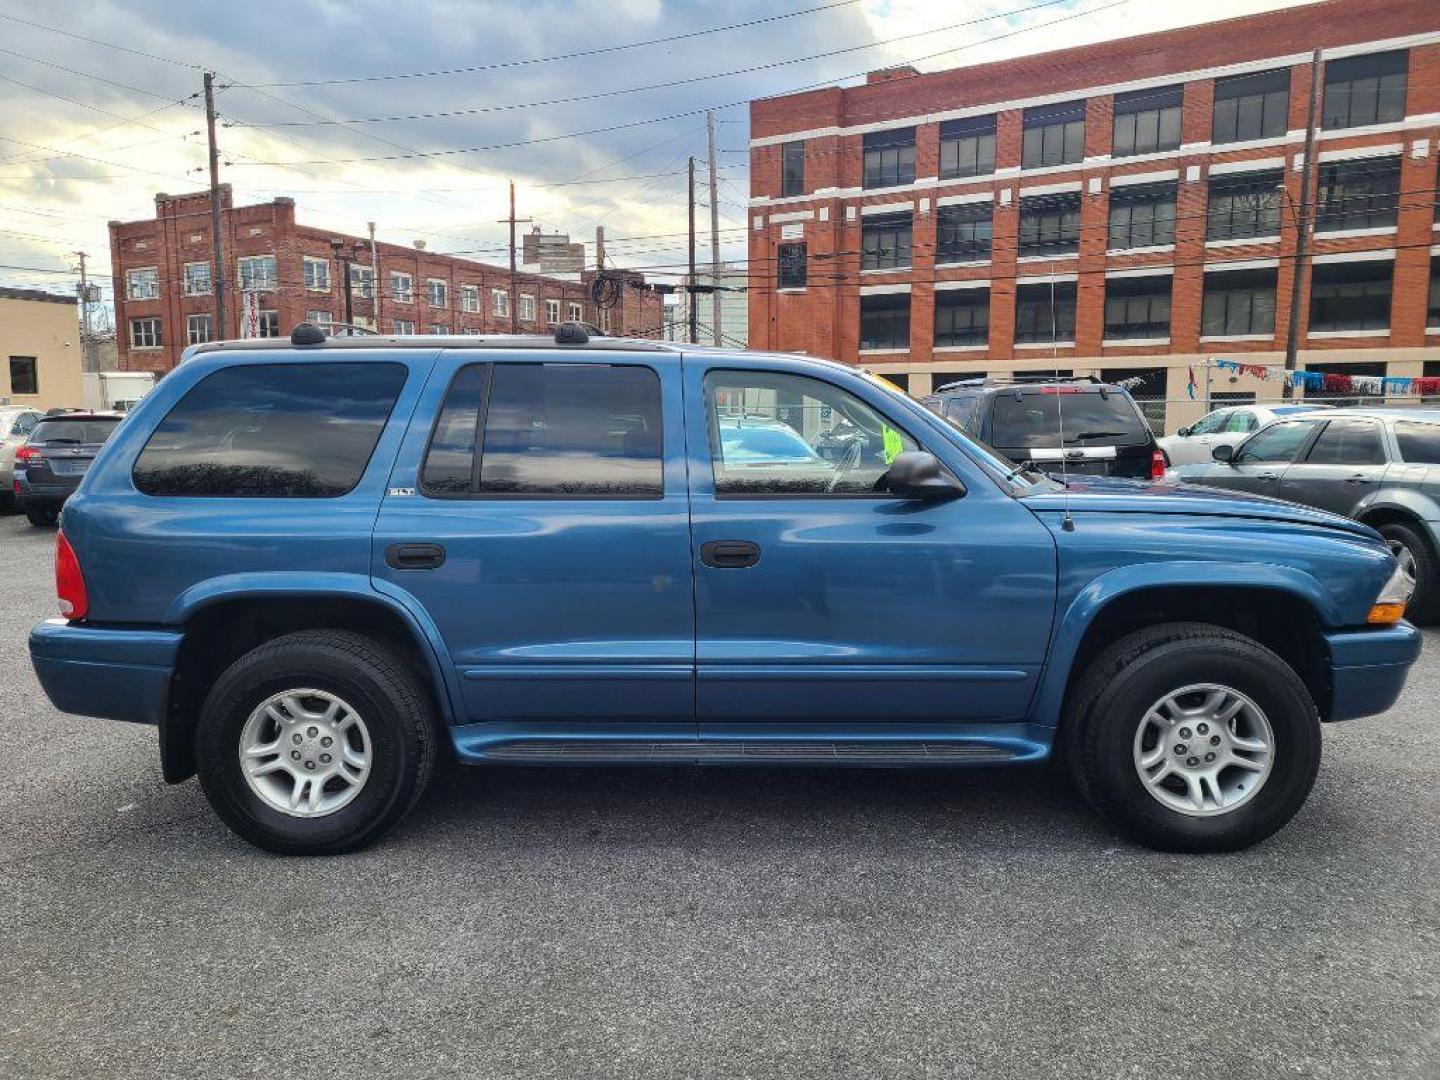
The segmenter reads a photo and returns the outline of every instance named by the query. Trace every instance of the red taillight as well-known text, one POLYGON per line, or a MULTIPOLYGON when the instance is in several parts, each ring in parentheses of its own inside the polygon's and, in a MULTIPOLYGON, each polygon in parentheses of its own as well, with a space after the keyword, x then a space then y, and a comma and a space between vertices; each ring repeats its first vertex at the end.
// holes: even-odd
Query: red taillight
POLYGON ((23 445, 16 449, 15 460, 16 464, 24 464, 41 455, 37 448, 27 445, 23 445))
POLYGON ((88 612, 88 596, 81 568, 75 553, 63 531, 58 531, 57 537, 55 567, 57 592, 61 614, 71 621, 83 620, 88 612))
POLYGON ((1168 466, 1168 462, 1163 451, 1157 448, 1153 451, 1150 474, 1151 479, 1159 479, 1163 478, 1168 466))

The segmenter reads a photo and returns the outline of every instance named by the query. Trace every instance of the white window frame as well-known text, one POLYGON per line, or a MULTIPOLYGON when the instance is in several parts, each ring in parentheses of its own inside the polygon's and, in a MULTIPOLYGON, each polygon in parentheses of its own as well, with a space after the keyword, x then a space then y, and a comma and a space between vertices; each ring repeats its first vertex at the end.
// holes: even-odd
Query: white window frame
POLYGON ((535 295, 521 293, 519 297, 519 320, 523 322, 535 322, 537 309, 535 295))
POLYGON ((394 330, 394 334, 399 335, 413 335, 415 332, 415 324, 413 320, 393 319, 394 330))
POLYGON ((358 327, 372 331, 376 329, 376 319, 372 316, 356 314, 352 316, 353 324, 358 327))
POLYGON ((349 271, 353 296, 365 299, 373 299, 374 293, 375 272, 373 267, 351 262, 349 271))
POLYGON ((413 276, 408 273, 397 271, 390 271, 390 292, 392 301, 400 303, 413 303, 413 276), (403 281, 403 290, 401 286, 403 281))
POLYGON ((448 335, 450 332, 448 325, 444 324, 436 324, 432 323, 429 328, 430 335, 448 335))
POLYGON ((128 300, 139 300, 158 299, 160 294, 158 267, 129 268, 126 272, 126 292, 128 300))
POLYGON ((561 318, 562 302, 558 299, 545 299, 546 321, 548 325, 559 325, 561 318))
POLYGON ((506 317, 509 313, 509 298, 508 293, 505 289, 491 288, 491 307, 492 315, 496 317, 506 317))
POLYGON ((480 309, 480 291, 478 286, 461 284, 459 288, 461 311, 468 313, 478 313, 480 309))
POLYGON ((570 301, 567 308, 569 321, 583 321, 583 303, 570 301))
POLYGON ((213 276, 211 272, 211 265, 207 260, 184 262, 182 269, 182 291, 184 296, 200 296, 211 295, 213 291, 213 276), (191 269, 198 267, 204 268, 205 284, 203 289, 195 289, 191 287, 191 269))
POLYGON ((132 349, 143 350, 151 350, 163 348, 163 320, 157 316, 150 316, 130 319, 130 344, 132 349), (143 323, 152 328, 154 341, 150 343, 141 343, 138 331, 143 323))
POLYGON ((203 344, 214 340, 213 316, 209 313, 191 313, 186 316, 186 337, 187 345, 203 344), (206 335, 202 338, 196 336, 196 331, 197 320, 203 320, 206 330, 206 335))
MULTIPOLYGON (((272 254, 239 257, 237 261, 237 283, 239 292, 251 291, 268 292, 276 291, 278 284, 276 257, 272 254), (259 284, 246 285, 246 269, 248 264, 262 264, 268 260, 270 273, 259 278, 259 284)), ((255 275, 250 275, 254 279, 255 275)))
POLYGON ((316 309, 306 311, 306 321, 327 330, 332 326, 334 321, 330 311, 316 309))
POLYGON ((269 339, 281 337, 281 332, 277 309, 259 309, 258 313, 257 326, 258 332, 257 337, 261 339, 269 339), (267 332, 273 326, 273 333, 267 332))
POLYGON ((318 256, 302 255, 302 279, 305 291, 329 293, 331 280, 329 260, 318 256))
POLYGON ((427 292, 427 304, 432 308, 443 309, 448 307, 448 282, 441 278, 426 278, 427 292))

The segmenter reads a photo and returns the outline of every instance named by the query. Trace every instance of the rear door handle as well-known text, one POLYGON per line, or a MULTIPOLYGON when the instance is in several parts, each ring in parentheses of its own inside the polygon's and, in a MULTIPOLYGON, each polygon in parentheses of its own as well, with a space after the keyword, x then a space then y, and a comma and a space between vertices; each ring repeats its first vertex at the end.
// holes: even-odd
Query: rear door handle
POLYGON ((714 568, 745 568, 755 566, 760 559, 761 550, 758 544, 747 541, 710 541, 702 545, 700 551, 701 562, 705 565, 714 568))
POLYGON ((1347 478, 1345 482, 1351 484, 1366 484, 1372 482, 1370 478, 1365 476, 1362 474, 1356 474, 1347 478))
POLYGON ((445 550, 441 545, 429 543, 397 543, 389 546, 386 550, 386 564, 397 570, 421 570, 439 568, 445 561, 446 555, 445 550))

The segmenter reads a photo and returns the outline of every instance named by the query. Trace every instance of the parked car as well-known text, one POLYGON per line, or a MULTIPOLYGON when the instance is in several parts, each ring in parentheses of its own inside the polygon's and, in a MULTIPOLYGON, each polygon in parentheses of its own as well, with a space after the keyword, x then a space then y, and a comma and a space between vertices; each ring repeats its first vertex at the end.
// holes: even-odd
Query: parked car
POLYGON ((27 439, 42 414, 35 409, 0 408, 0 501, 15 503, 14 463, 17 450, 27 439))
MULTIPOLYGON (((1097 810, 1118 829, 1159 849, 1235 850, 1275 832, 1302 804, 1318 770, 1322 723, 1380 713, 1397 700, 1420 640, 1402 616, 1410 582, 1376 532, 1339 515, 1241 495, 1081 475, 1065 485, 995 454, 879 380, 830 361, 591 336, 569 323, 552 338, 424 337, 326 340, 305 325, 285 339, 202 345, 131 412, 71 497, 57 541, 57 588, 63 615, 32 630, 30 652, 43 689, 61 711, 158 725, 163 775, 173 783, 197 773, 214 810, 242 837, 277 852, 340 852, 376 839, 418 800, 441 754, 467 763, 1016 764, 1060 756, 1097 810), (807 442, 841 429, 861 448, 797 477, 795 438, 766 468, 729 414, 740 401, 797 428, 807 442)), ((1098 393, 1089 413, 1117 425, 1126 415, 1098 393)))
POLYGON ((1283 418, 1331 407, 1323 404, 1294 403, 1265 405, 1249 404, 1230 406, 1214 409, 1192 425, 1180 428, 1175 435, 1161 438, 1157 442, 1173 466, 1210 463, 1212 448, 1222 443, 1233 444, 1246 435, 1283 418))
POLYGON ((1177 471, 1183 481, 1276 497, 1339 513, 1372 526, 1395 547, 1403 566, 1417 581, 1410 612, 1418 622, 1440 618, 1440 462, 1440 409, 1348 408, 1306 414, 1278 422, 1241 441, 1216 445, 1211 463, 1183 467, 1177 471))
POLYGON ((78 486, 100 449, 122 419, 118 414, 70 412, 47 414, 39 418, 25 443, 17 450, 14 468, 13 490, 18 503, 32 525, 54 525, 65 502, 78 486))
POLYGON ((921 400, 924 406, 1017 463, 1032 463, 1041 469, 1069 474, 1161 478, 1168 464, 1139 408, 1125 388, 1091 380, 1046 380, 1017 383, 977 379, 947 384, 921 400))

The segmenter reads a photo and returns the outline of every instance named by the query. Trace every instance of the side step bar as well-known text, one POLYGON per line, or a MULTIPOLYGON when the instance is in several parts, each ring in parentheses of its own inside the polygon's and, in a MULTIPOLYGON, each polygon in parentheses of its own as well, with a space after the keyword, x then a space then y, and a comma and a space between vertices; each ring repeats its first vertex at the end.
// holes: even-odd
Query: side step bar
POLYGON ((826 741, 781 739, 757 741, 707 740, 617 740, 521 739, 490 746, 482 756, 488 760, 522 763, 694 763, 897 764, 975 764, 1008 762, 1025 756, 1008 747, 972 742, 935 742, 855 740, 826 741))

